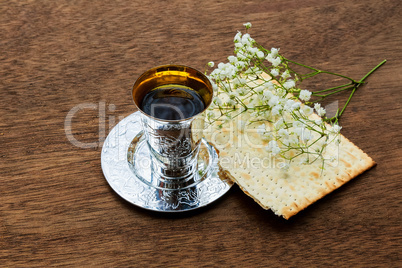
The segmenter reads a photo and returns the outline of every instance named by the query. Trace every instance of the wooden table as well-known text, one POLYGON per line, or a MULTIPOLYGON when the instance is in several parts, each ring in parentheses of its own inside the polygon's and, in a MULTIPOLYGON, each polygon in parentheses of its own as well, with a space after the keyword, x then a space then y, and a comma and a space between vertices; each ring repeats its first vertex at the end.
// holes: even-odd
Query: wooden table
MULTIPOLYGON (((1 1, 0 6, 0 149, 0 267, 92 266, 96 267, 161 266, 321 267, 328 265, 350 267, 401 267, 401 176, 402 144, 401 133, 402 30, 401 1, 343 1, 321 0, 291 1, 128 1, 44 1, 1 1), (280 46, 282 54, 289 58, 324 69, 342 73, 359 79, 384 58, 389 61, 368 79, 368 84, 359 89, 341 121, 342 133, 377 161, 376 166, 287 221, 262 208, 235 186, 219 201, 205 208, 191 213, 175 214, 152 213, 136 207, 121 199, 109 186, 103 175, 100 164, 101 145, 110 128, 135 110, 130 96, 132 84, 142 72, 157 65, 177 62, 203 70, 208 61, 220 62, 233 53, 233 36, 248 21, 252 22, 251 36, 268 48, 280 46), (64 128, 67 115, 75 110, 70 130, 64 128), (67 137, 72 137, 87 149, 75 146, 67 137)), ((329 80, 323 78, 308 87, 324 87, 329 80)), ((334 100, 345 101, 347 95, 338 95, 334 100)))

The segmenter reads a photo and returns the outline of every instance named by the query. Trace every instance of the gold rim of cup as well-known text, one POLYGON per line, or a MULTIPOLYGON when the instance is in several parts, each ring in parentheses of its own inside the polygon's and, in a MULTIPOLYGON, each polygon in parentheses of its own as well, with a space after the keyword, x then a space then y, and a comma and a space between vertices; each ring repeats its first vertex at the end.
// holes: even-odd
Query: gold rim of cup
POLYGON ((145 95, 154 89, 161 86, 166 85, 173 84, 186 86, 197 92, 202 98, 205 105, 205 109, 196 115, 185 119, 186 120, 190 119, 204 112, 212 102, 213 94, 213 90, 212 85, 208 78, 201 72, 191 67, 183 65, 174 65, 170 64, 168 65, 163 65, 152 68, 143 73, 136 81, 133 87, 132 96, 135 106, 142 113, 159 121, 174 122, 181 121, 184 119, 175 120, 166 120, 153 117, 145 113, 141 109, 141 103, 145 95))

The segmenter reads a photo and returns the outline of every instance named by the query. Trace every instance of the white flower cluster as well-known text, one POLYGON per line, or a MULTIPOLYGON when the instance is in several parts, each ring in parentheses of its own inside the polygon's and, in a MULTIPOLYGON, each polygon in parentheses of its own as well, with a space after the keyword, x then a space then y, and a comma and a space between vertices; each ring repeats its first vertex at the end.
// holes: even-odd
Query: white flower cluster
MULTIPOLYGON (((312 93, 307 90, 301 90, 297 88, 297 77, 293 77, 286 65, 282 64, 282 59, 277 48, 267 50, 257 44, 248 33, 243 34, 239 32, 234 36, 235 56, 228 56, 228 63, 219 63, 216 69, 211 72, 210 78, 217 86, 216 96, 209 109, 207 116, 210 122, 221 122, 221 125, 234 119, 239 115, 247 111, 252 115, 249 122, 238 121, 239 129, 244 130, 246 126, 261 122, 256 128, 258 133, 268 142, 266 150, 274 155, 279 155, 291 161, 299 155, 304 154, 314 155, 315 159, 322 155, 323 149, 330 141, 329 135, 340 131, 340 126, 334 125, 329 131, 323 119, 310 119, 314 111, 323 118, 325 111, 317 102, 312 108, 302 103, 310 100, 312 93), (322 144, 320 148, 316 148, 318 144, 322 144)), ((308 163, 307 158, 303 158, 302 163, 308 163)), ((245 24, 246 29, 250 28, 252 24, 245 24)), ((214 66, 211 61, 208 66, 214 66)))

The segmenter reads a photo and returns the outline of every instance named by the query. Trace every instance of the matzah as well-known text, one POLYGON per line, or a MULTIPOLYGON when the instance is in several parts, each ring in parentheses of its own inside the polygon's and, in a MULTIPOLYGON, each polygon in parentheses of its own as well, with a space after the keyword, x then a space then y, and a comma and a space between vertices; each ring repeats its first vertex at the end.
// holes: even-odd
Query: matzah
POLYGON ((343 136, 339 134, 340 144, 333 143, 329 146, 326 153, 327 159, 331 158, 336 161, 325 161, 324 167, 320 161, 309 164, 299 164, 297 160, 293 161, 286 169, 280 168, 285 162, 282 158, 273 156, 264 149, 268 142, 262 139, 256 130, 257 124, 251 124, 245 130, 239 127, 239 122, 247 121, 250 115, 246 112, 242 116, 224 124, 222 128, 217 127, 221 122, 213 123, 205 132, 205 138, 219 150, 220 166, 233 181, 237 183, 242 190, 265 209, 271 209, 275 214, 288 219, 313 203, 375 165, 374 161, 365 153, 343 136))

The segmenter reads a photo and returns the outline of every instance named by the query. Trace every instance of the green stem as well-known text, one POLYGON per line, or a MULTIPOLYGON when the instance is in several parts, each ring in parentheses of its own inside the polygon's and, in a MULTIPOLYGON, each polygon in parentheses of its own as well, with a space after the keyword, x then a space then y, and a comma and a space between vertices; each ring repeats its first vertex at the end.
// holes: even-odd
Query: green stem
POLYGON ((361 79, 360 79, 359 83, 355 84, 351 93, 347 101, 342 109, 337 116, 337 120, 339 119, 345 110, 351 100, 353 95, 360 85, 364 83, 365 79, 366 79, 375 71, 384 64, 386 63, 386 60, 384 60, 380 63, 369 72, 361 79))
POLYGON ((321 93, 330 91, 336 89, 349 86, 353 85, 353 83, 349 83, 347 84, 346 84, 330 88, 323 90, 317 91, 312 92, 314 93, 321 93))
POLYGON ((303 74, 304 75, 299 74, 300 77, 302 81, 306 79, 314 76, 320 73, 318 72, 311 72, 313 73, 303 74))
POLYGON ((322 73, 324 73, 340 77, 347 79, 353 82, 354 83, 360 83, 351 78, 343 75, 327 71, 317 69, 317 68, 312 67, 299 63, 296 62, 283 57, 283 60, 287 61, 292 63, 315 71, 315 73, 310 73, 315 75, 310 75, 313 76, 322 73))
POLYGON ((356 81, 353 79, 343 75, 339 74, 326 71, 324 71, 320 70, 319 73, 323 73, 332 75, 347 79, 353 82, 354 83, 361 83, 357 81, 356 81))
POLYGON ((360 80, 359 83, 363 83, 363 81, 375 71, 384 64, 385 64, 387 60, 384 60, 375 67, 360 80))
POLYGON ((322 134, 321 137, 318 138, 313 142, 306 147, 309 148, 311 147, 321 139, 325 136, 322 134))
POLYGON ((346 90, 355 88, 355 86, 351 87, 349 87, 341 89, 335 91, 324 95, 316 94, 315 93, 317 92, 312 92, 313 95, 318 97, 325 98, 333 94, 344 91, 346 90))
POLYGON ((357 89, 357 87, 354 87, 347 101, 344 106, 340 112, 337 117, 339 119, 343 113, 349 103, 350 102, 353 95, 357 89))
POLYGON ((384 60, 376 66, 362 78, 358 81, 346 76, 339 74, 327 71, 322 70, 293 61, 283 57, 283 61, 289 62, 294 64, 315 71, 304 75, 300 75, 302 78, 302 80, 322 73, 328 74, 340 77, 347 79, 351 81, 351 83, 346 84, 319 91, 313 92, 314 96, 320 97, 323 99, 331 95, 345 90, 352 89, 352 91, 347 101, 341 111, 335 116, 330 119, 326 119, 329 121, 338 121, 341 116, 350 102, 354 94, 359 87, 359 86, 363 84, 367 78, 381 66, 387 62, 384 60), (334 90, 336 91, 322 95, 316 93, 321 93, 331 91, 334 90), (336 90, 335 89, 340 89, 336 90))

